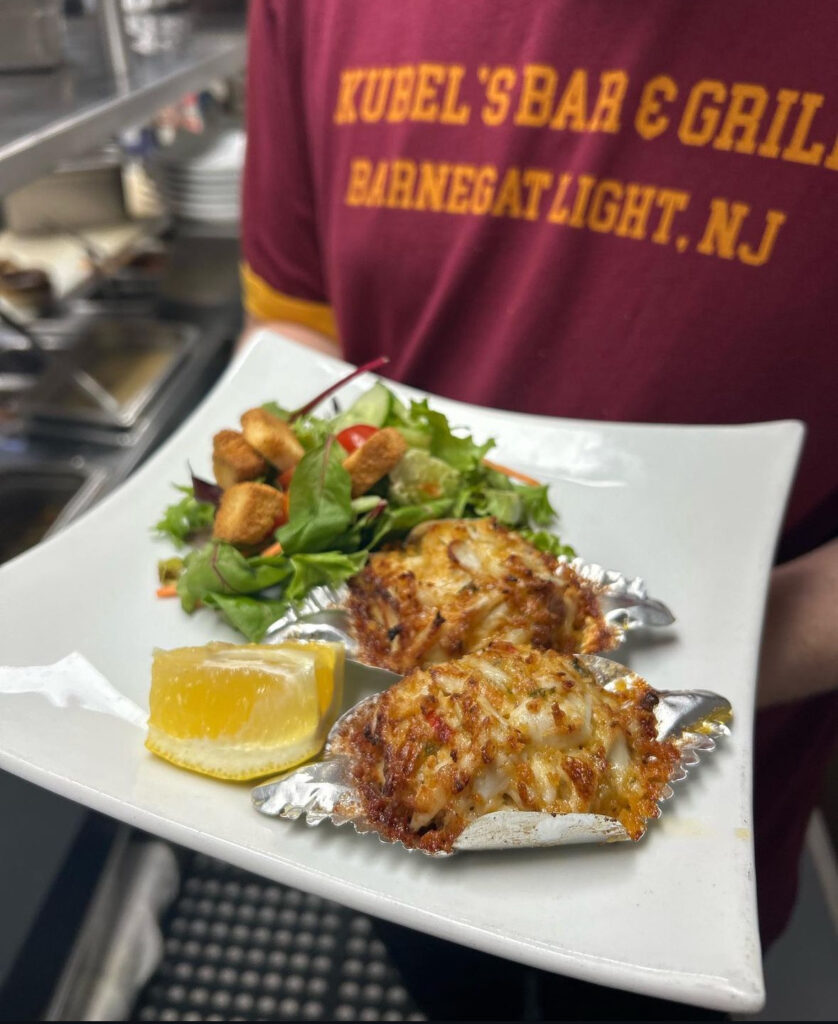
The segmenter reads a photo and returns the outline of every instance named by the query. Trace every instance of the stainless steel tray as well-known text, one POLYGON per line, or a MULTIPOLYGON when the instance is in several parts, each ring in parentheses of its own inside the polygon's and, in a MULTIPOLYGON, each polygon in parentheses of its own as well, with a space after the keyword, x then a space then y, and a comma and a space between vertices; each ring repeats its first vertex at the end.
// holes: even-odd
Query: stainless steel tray
POLYGON ((82 323, 49 326, 42 334, 43 347, 51 352, 50 363, 39 384, 22 403, 22 411, 31 418, 100 427, 127 428, 134 426, 148 405, 162 390, 197 342, 198 332, 192 325, 143 317, 111 317, 101 316, 82 323), (83 369, 106 390, 113 400, 106 405, 98 405, 73 384, 71 373, 73 368, 83 369))
POLYGON ((0 6, 0 72, 57 68, 63 61, 64 41, 62 3, 58 0, 5 0, 0 6))

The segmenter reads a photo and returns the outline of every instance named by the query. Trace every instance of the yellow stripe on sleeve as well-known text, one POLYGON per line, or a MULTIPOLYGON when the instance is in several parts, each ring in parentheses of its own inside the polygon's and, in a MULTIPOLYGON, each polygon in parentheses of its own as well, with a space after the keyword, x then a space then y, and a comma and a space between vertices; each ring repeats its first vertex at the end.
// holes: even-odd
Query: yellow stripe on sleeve
POLYGON ((277 321, 288 321, 309 327, 336 341, 338 337, 333 311, 330 305, 285 295, 274 288, 252 270, 248 264, 244 263, 241 266, 241 277, 244 307, 247 313, 259 320, 268 322, 277 321))

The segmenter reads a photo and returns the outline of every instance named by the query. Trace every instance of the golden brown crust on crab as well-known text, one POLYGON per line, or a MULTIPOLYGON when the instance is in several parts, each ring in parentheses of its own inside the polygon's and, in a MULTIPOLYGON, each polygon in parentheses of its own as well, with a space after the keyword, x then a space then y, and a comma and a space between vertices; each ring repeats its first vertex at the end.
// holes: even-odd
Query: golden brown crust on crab
POLYGON ((657 806, 680 755, 672 742, 658 742, 654 710, 658 694, 637 677, 617 693, 603 690, 578 658, 497 641, 482 650, 452 662, 414 671, 350 717, 331 745, 334 752, 347 754, 364 814, 384 838, 431 852, 448 851, 464 828, 480 816, 500 810, 603 814, 618 820, 634 840, 644 833, 646 820, 659 814, 657 806))
POLYGON ((492 518, 477 520, 444 520, 422 525, 411 533, 403 547, 373 554, 364 569, 350 581, 350 613, 353 631, 364 661, 399 672, 460 656, 496 638, 569 653, 592 653, 616 646, 616 632, 605 622, 593 586, 551 555, 542 552, 492 518))

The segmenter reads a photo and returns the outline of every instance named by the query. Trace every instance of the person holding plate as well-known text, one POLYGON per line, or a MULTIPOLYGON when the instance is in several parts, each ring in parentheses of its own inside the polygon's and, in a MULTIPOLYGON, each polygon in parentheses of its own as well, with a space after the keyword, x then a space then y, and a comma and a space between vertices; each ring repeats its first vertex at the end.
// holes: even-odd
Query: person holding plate
POLYGON ((820 0, 801 0, 793 20, 781 0, 753 7, 710 0, 698 5, 668 0, 618 5, 602 0, 491 0, 455 5, 436 0, 410 3, 254 0, 251 6, 247 160, 243 220, 243 297, 252 325, 276 325, 285 335, 358 364, 385 353, 393 379, 467 402, 543 415, 655 423, 736 423, 791 418, 805 420, 808 433, 771 580, 758 693, 755 813, 760 919, 764 947, 785 928, 795 898, 800 851, 838 724, 838 633, 833 624, 838 592, 838 434, 834 395, 838 294, 834 285, 835 185, 838 180, 838 69, 833 50, 838 13, 820 0))

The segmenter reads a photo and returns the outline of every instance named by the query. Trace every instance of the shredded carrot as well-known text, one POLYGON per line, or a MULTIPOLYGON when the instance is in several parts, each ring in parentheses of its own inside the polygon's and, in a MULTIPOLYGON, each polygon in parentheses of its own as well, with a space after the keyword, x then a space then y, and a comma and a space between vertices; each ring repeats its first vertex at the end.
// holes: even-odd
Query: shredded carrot
POLYGON ((156 590, 156 596, 159 598, 177 597, 178 595, 176 584, 163 585, 156 590))
POLYGON ((270 545, 260 552, 260 557, 272 557, 282 553, 282 545, 278 542, 277 542, 270 545))
POLYGON ((484 458, 483 463, 489 468, 528 485, 535 486, 539 486, 541 482, 521 472, 491 461, 484 458))

